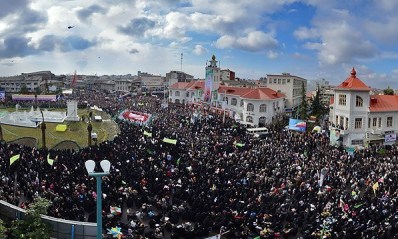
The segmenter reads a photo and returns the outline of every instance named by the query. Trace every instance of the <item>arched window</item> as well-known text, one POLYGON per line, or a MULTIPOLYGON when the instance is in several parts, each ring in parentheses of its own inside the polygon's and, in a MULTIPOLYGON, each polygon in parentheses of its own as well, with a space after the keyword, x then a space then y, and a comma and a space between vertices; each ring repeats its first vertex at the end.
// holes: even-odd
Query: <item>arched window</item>
POLYGON ((259 120, 259 127, 264 127, 266 124, 266 117, 262 116, 264 117, 260 117, 259 120))
POLYGON ((360 96, 356 96, 356 107, 362 107, 363 105, 363 100, 360 96))
POLYGON ((249 116, 246 117, 246 122, 253 123, 253 117, 249 116))
POLYGON ((266 104, 261 104, 259 110, 259 112, 266 112, 266 104))
POLYGON ((178 91, 176 91, 175 94, 175 96, 179 97, 180 96, 180 92, 178 91))
POLYGON ((242 99, 240 102, 240 107, 243 107, 244 105, 244 101, 242 99))
POLYGON ((180 103, 180 101, 181 100, 177 99, 176 98, 175 103, 180 103))
POLYGON ((254 105, 252 103, 248 103, 247 106, 247 111, 252 111, 250 112, 254 111, 254 105))
POLYGON ((232 98, 231 101, 231 105, 236 106, 237 104, 237 99, 236 98, 232 98))

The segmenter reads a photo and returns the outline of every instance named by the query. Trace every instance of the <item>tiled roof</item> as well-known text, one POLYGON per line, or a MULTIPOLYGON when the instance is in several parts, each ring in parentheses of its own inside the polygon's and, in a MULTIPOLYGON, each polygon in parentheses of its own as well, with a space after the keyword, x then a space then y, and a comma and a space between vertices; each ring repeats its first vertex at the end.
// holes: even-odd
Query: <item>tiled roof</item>
POLYGON ((168 87, 171 89, 185 89, 186 87, 190 82, 179 82, 175 83, 172 85, 168 87))
POLYGON ((394 111, 398 111, 398 95, 372 95, 370 101, 370 109, 369 107, 370 112, 377 112, 394 111))
POLYGON ((284 96, 282 93, 279 93, 271 89, 267 88, 256 88, 254 89, 253 89, 249 92, 241 96, 243 98, 251 99, 268 100, 280 98, 284 96))
POLYGON ((357 90, 371 90, 371 88, 366 85, 366 84, 356 77, 356 72, 354 68, 353 68, 351 72, 351 76, 349 77, 339 85, 335 88, 338 89, 357 90))
MULTIPOLYGON (((267 99, 265 100, 280 98, 285 96, 284 94, 280 93, 268 88, 263 87, 259 88, 234 87, 230 86, 220 86, 218 90, 219 94, 236 95, 246 99, 255 99, 262 100, 267 99)), ((180 89, 191 90, 204 89, 205 83, 203 80, 196 80, 198 81, 184 82, 179 82, 174 84, 169 87, 171 89, 180 89)))

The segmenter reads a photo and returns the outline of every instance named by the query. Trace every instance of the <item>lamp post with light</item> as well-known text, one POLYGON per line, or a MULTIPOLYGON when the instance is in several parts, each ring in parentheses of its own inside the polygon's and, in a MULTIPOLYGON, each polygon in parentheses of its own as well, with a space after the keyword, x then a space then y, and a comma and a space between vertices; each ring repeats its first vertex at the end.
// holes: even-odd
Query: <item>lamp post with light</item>
POLYGON ((102 177, 105 176, 109 175, 110 168, 111 164, 108 160, 102 160, 100 163, 101 167, 103 170, 103 172, 94 172, 95 165, 95 161, 91 160, 89 160, 85 162, 85 166, 89 176, 94 177, 96 178, 97 194, 97 239, 102 239, 102 190, 101 185, 102 181, 102 177))

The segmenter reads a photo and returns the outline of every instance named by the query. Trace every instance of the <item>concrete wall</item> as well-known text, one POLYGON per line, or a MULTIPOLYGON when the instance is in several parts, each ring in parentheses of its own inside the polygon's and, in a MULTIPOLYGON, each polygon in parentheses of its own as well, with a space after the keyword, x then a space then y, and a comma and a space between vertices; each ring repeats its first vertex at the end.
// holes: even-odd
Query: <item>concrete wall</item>
MULTIPOLYGON (((52 229, 51 236, 52 238, 61 239, 72 239, 70 238, 79 239, 96 239, 96 223, 91 223, 75 221, 66 220, 42 215, 42 219, 47 223, 51 225, 52 229), (74 226, 74 237, 72 237, 72 229, 74 226)), ((25 210, 1 200, 0 201, 0 216, 4 221, 9 222, 18 218, 23 219, 25 210)))

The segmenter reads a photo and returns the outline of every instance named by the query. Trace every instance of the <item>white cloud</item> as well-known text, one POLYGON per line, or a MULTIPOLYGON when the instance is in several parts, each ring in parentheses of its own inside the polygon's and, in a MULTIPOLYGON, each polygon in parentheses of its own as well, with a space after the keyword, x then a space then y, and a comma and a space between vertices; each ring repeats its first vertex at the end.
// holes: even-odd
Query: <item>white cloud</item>
POLYGON ((229 48, 239 48, 248 51, 258 51, 276 48, 279 42, 270 34, 265 33, 260 31, 253 31, 242 37, 236 37, 228 35, 220 37, 216 42, 215 46, 222 49, 229 48))
POLYGON ((320 35, 317 29, 314 28, 300 27, 293 33, 296 38, 300 40, 304 40, 313 39, 320 37, 320 35))
POLYGON ((206 48, 201 45, 195 45, 194 50, 193 48, 193 52, 197 55, 201 55, 208 52, 206 48))
POLYGON ((275 59, 279 57, 279 53, 271 50, 267 52, 267 57, 270 59, 275 59))

